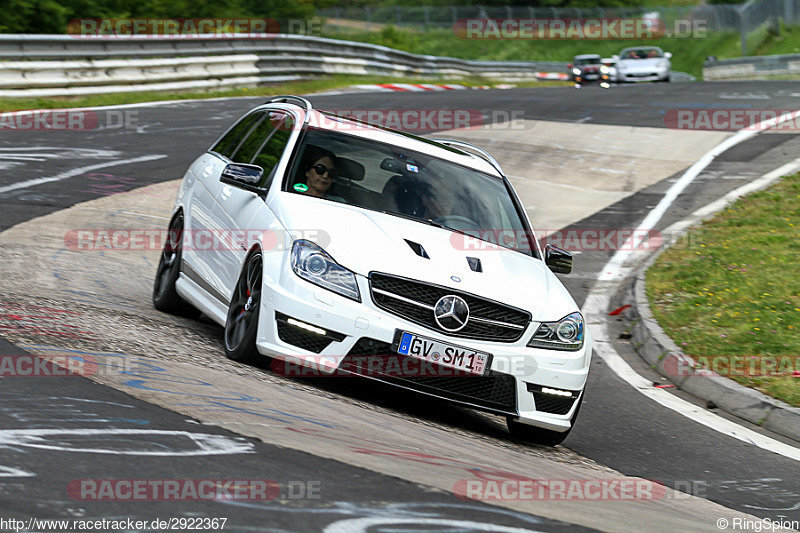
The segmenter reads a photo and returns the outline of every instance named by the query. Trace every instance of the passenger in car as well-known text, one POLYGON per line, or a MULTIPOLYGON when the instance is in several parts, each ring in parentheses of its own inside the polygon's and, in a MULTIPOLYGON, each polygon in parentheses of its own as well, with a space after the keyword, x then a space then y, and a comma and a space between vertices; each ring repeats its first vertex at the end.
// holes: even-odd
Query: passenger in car
POLYGON ((336 201, 346 203, 346 199, 328 193, 332 186, 337 175, 336 166, 336 156, 330 151, 315 145, 308 145, 305 149, 303 157, 303 162, 301 166, 303 173, 303 177, 298 183, 302 183, 303 178, 307 187, 305 191, 300 189, 295 186, 295 190, 307 195, 336 201))

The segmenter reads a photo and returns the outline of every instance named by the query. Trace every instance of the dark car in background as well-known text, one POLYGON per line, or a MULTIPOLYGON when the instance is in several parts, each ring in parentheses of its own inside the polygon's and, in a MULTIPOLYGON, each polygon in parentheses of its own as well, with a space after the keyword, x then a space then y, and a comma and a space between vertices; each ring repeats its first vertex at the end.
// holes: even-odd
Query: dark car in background
POLYGON ((572 63, 568 64, 568 74, 572 82, 576 84, 582 84, 592 82, 597 82, 608 81, 608 76, 607 72, 601 72, 602 63, 600 55, 594 54, 575 55, 572 63))

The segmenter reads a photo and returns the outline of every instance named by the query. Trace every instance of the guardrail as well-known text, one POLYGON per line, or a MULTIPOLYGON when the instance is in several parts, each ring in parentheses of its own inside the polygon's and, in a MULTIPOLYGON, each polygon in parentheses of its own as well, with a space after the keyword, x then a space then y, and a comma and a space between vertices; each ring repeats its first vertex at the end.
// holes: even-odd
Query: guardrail
POLYGON ((557 62, 521 62, 474 61, 443 57, 417 55, 377 45, 307 36, 280 34, 255 38, 251 36, 217 38, 211 35, 176 38, 157 36, 117 36, 110 38, 61 35, 0 35, 0 96, 57 96, 115 92, 204 89, 263 84, 335 74, 377 75, 430 78, 455 78, 478 77, 506 81, 520 81, 541 78, 543 73, 565 73, 566 64, 557 62))
POLYGON ((746 57, 718 60, 707 60, 703 66, 703 78, 710 81, 767 79, 784 77, 789 78, 800 78, 800 54, 779 55, 746 57))

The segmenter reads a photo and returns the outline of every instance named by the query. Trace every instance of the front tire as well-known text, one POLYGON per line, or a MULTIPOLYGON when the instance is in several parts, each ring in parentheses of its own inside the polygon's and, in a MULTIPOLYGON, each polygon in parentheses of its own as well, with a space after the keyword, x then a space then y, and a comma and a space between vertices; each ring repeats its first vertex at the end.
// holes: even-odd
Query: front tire
POLYGON ((511 417, 507 417, 507 425, 512 436, 520 440, 536 444, 553 447, 563 442, 572 430, 583 402, 583 395, 581 395, 577 408, 570 420, 571 424, 569 429, 564 432, 559 432, 538 427, 514 421, 511 417))
POLYGON ((259 354, 256 348, 256 340, 260 311, 260 304, 262 288, 263 260, 261 252, 255 252, 246 261, 235 287, 227 317, 224 336, 225 352, 228 359, 247 364, 254 364, 258 358, 259 354))
POLYGON ((175 284, 179 276, 182 259, 182 248, 184 224, 183 214, 179 213, 170 223, 168 230, 168 235, 160 259, 154 283, 152 298, 153 304, 156 309, 163 312, 184 316, 195 317, 199 316, 199 311, 181 297, 177 292, 175 284))

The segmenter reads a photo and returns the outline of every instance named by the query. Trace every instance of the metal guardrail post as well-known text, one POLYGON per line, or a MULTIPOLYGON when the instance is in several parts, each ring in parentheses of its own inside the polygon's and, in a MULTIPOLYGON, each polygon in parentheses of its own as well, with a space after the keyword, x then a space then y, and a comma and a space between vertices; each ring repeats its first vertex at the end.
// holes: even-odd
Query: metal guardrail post
POLYGON ((741 49, 741 55, 746 57, 747 53, 747 31, 745 13, 748 9, 750 5, 750 1, 748 3, 741 7, 737 9, 739 20, 740 41, 741 49))

